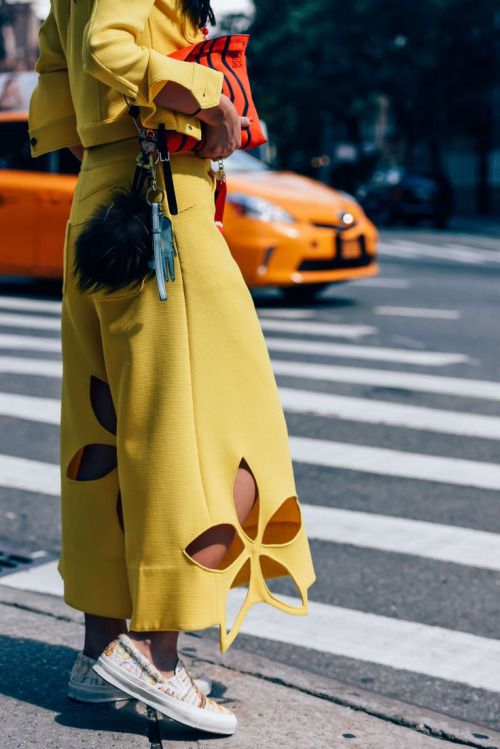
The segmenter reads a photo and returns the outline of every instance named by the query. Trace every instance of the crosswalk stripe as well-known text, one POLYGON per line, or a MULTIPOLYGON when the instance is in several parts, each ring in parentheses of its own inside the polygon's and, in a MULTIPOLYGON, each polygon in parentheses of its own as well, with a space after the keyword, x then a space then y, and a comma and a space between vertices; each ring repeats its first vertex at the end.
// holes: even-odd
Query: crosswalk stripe
MULTIPOLYGON (((314 465, 374 474, 472 487, 490 490, 500 490, 500 466, 490 463, 406 452, 388 449, 301 437, 290 436, 289 441, 292 458, 297 462, 314 465)), ((0 455, 0 486, 27 490, 53 495, 59 495, 59 466, 33 460, 5 455, 0 455)))
MULTIPOLYGON (((472 248, 468 245, 462 244, 455 242, 448 242, 444 244, 447 249, 463 251, 464 250, 475 253, 480 253, 481 257, 486 260, 497 263, 500 262, 500 252, 497 250, 490 249, 486 247, 476 247, 472 248)), ((476 237, 475 239, 476 243, 478 241, 476 237)), ((497 243, 498 246, 498 240, 497 243)))
POLYGON ((27 349, 35 351, 41 351, 60 352, 61 348, 60 338, 39 337, 24 335, 17 335, 0 333, 0 349, 7 349, 22 350, 27 349))
MULTIPOLYGON (((289 413, 313 414, 323 418, 336 418, 365 423, 381 424, 410 429, 421 429, 441 433, 496 440, 500 440, 500 418, 415 406, 403 405, 390 402, 344 396, 280 387, 279 389, 282 406, 289 413)), ((60 401, 56 399, 0 392, 0 415, 29 420, 42 423, 59 424, 60 418, 60 401)))
MULTIPOLYGON (((271 337, 266 339, 267 348, 271 351, 282 351, 294 353, 346 358, 394 362, 424 366, 447 366, 453 364, 466 362, 470 360, 468 356, 463 354, 440 352, 411 350, 326 342, 271 337)), ((41 336, 17 335, 0 333, 0 349, 5 349, 61 352, 61 347, 60 339, 41 336)), ((265 321, 269 322, 287 322, 285 321, 265 321)))
MULTIPOLYGON (((436 561, 496 571, 500 571, 500 535, 477 530, 394 517, 312 505, 301 503, 302 514, 309 539, 360 547, 381 551, 415 556, 436 561)), ((55 564, 48 563, 30 570, 16 572, 1 580, 12 587, 36 589, 40 592, 57 593, 60 580, 55 564)))
POLYGON ((60 314, 62 305, 61 302, 20 297, 14 297, 0 296, 0 309, 6 309, 23 310, 47 312, 56 313, 60 314))
POLYGON ((8 488, 34 492, 52 496, 60 496, 60 469, 58 465, 21 457, 0 454, 0 486, 8 488))
POLYGON ((377 306, 375 309, 375 314, 383 316, 396 316, 422 318, 450 320, 455 320, 459 319, 461 315, 458 310, 441 309, 421 308, 386 306, 377 306))
POLYGON ((273 359, 272 363, 275 374, 284 376, 343 383, 365 385, 373 387, 395 388, 407 390, 480 399, 500 401, 500 383, 488 381, 385 370, 339 366, 324 364, 273 359))
POLYGON ((7 373, 37 376, 60 378, 62 375, 62 362, 59 360, 41 359, 17 357, 0 356, 0 372, 7 373))
POLYGON ((0 415, 7 416, 56 425, 60 424, 60 400, 41 397, 20 395, 13 393, 6 393, 0 392, 0 415))
POLYGON ((279 391, 283 408, 289 413, 312 414, 322 417, 335 418, 365 423, 381 424, 404 428, 424 430, 435 432, 496 440, 500 440, 500 418, 403 404, 364 398, 359 398, 281 387, 279 391))
MULTIPOLYGON (((421 674, 444 680, 463 683, 478 689, 500 692, 500 641, 460 631, 343 608, 309 600, 309 616, 288 617, 285 625, 283 613, 261 602, 251 608, 241 628, 242 633, 303 647, 304 645, 315 650, 421 674)), ((229 592, 228 601, 229 616, 232 621, 243 602, 246 590, 236 588, 229 592)), ((301 605, 297 597, 277 596, 291 607, 301 605)))
POLYGON ((372 346, 361 346, 348 344, 276 338, 266 338, 266 343, 269 350, 303 354, 315 354, 313 355, 380 361, 385 361, 422 366, 445 366, 470 361, 469 356, 461 354, 427 351, 420 351, 391 348, 384 348, 372 346))
MULTIPOLYGON (((310 538, 345 543, 422 556, 440 560, 500 570, 500 535, 468 529, 359 512, 302 504, 305 522, 310 538)), ((58 496, 60 491, 59 467, 53 464, 0 454, 0 485, 23 490, 58 496)), ((54 424, 59 415, 58 408, 54 408, 54 424)))
POLYGON ((12 312, 0 312, 0 326, 17 327, 60 331, 61 325, 61 317, 10 313, 12 312))
POLYGON ((500 534, 460 527, 403 518, 300 503, 308 538, 334 543, 347 544, 382 551, 416 556, 439 561, 492 570, 500 571, 500 534))
MULTIPOLYGON (((241 633, 298 646, 304 646, 322 652, 400 669, 495 692, 500 692, 500 641, 460 631, 358 611, 309 600, 307 617, 288 617, 284 627, 284 614, 275 608, 261 603, 254 605, 247 614, 241 629, 241 633)), ((0 578, 0 584, 9 587, 62 596, 64 586, 57 570, 57 561, 52 561, 29 570, 23 570, 0 578)), ((228 620, 233 622, 246 596, 245 588, 235 588, 229 592, 227 604, 228 620)), ((300 605, 299 599, 289 596, 277 595, 288 606, 296 607, 300 605)))
POLYGON ((397 279, 378 277, 376 278, 372 278, 358 279, 356 282, 356 286, 365 286, 379 288, 385 288, 406 289, 410 287, 410 281, 403 279, 397 279))
MULTIPOLYGON (((472 565, 489 569, 500 569, 500 535, 469 529, 377 515, 309 505, 302 502, 301 506, 309 538, 341 543, 346 543, 431 558, 437 560, 472 565)), ((58 465, 0 454, 0 486, 55 496, 60 495, 60 470, 58 465)))
POLYGON ((446 247, 430 245, 424 243, 401 240, 391 240, 390 242, 384 241, 381 245, 380 249, 381 253, 393 256, 420 257, 426 257, 435 258, 445 262, 450 261, 481 265, 487 262, 497 263, 500 262, 500 255, 494 251, 471 249, 450 245, 446 247))
POLYGON ((289 442, 293 459, 300 463, 381 475, 428 481, 491 490, 500 490, 500 465, 490 463, 406 452, 395 450, 302 437, 291 436, 289 442))
POLYGON ((284 308, 267 308, 259 307, 256 312, 260 315, 289 319, 307 319, 315 317, 315 312, 312 310, 292 309, 284 308))
POLYGON ((357 338, 375 333, 377 330, 375 327, 367 325, 348 325, 309 321, 284 320, 267 318, 262 317, 260 320, 261 328, 266 331, 275 331, 299 334, 346 338, 357 338))

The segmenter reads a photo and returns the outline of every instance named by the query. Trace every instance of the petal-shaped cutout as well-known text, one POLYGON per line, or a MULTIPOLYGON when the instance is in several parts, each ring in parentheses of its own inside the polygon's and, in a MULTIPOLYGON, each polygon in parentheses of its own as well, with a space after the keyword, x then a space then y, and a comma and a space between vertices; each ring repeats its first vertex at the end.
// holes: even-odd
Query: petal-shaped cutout
POLYGON ((247 559, 237 573, 231 584, 226 600, 224 628, 225 636, 231 640, 235 626, 242 617, 248 597, 249 587, 243 587, 243 581, 250 581, 251 565, 250 559, 247 559))
POLYGON ((91 374, 90 381, 90 399, 93 410, 97 420, 106 430, 115 435, 116 434, 117 418, 109 386, 106 382, 91 374))
POLYGON ((245 459, 243 457, 240 461, 233 485, 233 498, 237 515, 242 529, 246 535, 252 540, 256 539, 258 532, 259 513, 260 501, 258 485, 253 472, 245 459))
POLYGON ((264 531, 262 543, 268 545, 289 543, 293 541, 301 528, 302 521, 300 508, 297 497, 291 496, 283 502, 275 513, 271 517, 264 531))
POLYGON ((207 568, 215 570, 221 570, 225 569, 240 555, 245 547, 234 526, 230 524, 220 524, 211 527, 195 538, 185 549, 186 554, 197 563, 207 568))
POLYGON ((66 475, 69 479, 84 481, 99 479, 105 476, 117 467, 117 455, 115 446, 99 443, 95 443, 79 448, 68 464, 66 475))
POLYGON ((266 555, 259 555, 261 570, 265 585, 270 596, 281 604, 291 609, 301 609, 304 605, 304 598, 297 583, 287 568, 276 560, 266 555))

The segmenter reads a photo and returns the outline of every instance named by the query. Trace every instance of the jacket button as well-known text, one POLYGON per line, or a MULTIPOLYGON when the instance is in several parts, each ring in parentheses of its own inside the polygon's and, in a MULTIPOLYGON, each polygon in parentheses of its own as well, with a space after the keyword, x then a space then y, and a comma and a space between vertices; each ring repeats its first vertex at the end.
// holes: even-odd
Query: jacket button
POLYGON ((33 147, 34 146, 38 143, 37 138, 33 137, 30 139, 30 143, 33 147))

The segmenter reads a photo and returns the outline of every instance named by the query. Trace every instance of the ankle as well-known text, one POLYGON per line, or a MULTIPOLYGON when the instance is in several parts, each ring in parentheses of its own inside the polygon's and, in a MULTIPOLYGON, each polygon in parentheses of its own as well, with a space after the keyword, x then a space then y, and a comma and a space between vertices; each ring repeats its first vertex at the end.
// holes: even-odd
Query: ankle
POLYGON ((177 645, 178 641, 178 632, 154 632, 150 633, 140 632, 129 632, 129 636, 137 650, 161 672, 167 678, 173 675, 178 659, 177 645))
POLYGON ((127 621, 103 617, 99 617, 85 614, 85 639, 83 649, 83 654, 91 658, 97 659, 107 645, 123 633, 127 633, 127 621))

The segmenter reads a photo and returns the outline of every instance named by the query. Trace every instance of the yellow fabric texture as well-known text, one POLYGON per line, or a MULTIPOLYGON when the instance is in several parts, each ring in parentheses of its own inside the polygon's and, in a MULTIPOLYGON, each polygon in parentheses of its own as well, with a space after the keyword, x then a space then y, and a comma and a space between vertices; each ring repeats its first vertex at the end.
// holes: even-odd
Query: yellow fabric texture
POLYGON ((202 109, 215 106, 219 101, 223 80, 222 73, 196 63, 180 61, 167 57, 172 52, 204 38, 202 32, 180 15, 177 0, 52 0, 50 13, 40 30, 40 54, 35 67, 40 76, 30 104, 30 134, 32 155, 37 156, 52 150, 81 144, 87 147, 132 137, 136 131, 128 114, 124 96, 140 107, 142 123, 149 128, 164 123, 167 128, 201 139, 202 135, 200 123, 197 118, 155 107, 154 97, 167 81, 174 81, 189 89, 202 109))
POLYGON ((62 317, 63 376, 61 426, 62 550, 59 568, 63 576, 66 602, 78 609, 103 616, 131 618, 135 630, 196 630, 219 624, 221 651, 225 651, 235 639, 248 608, 261 600, 291 614, 307 614, 307 589, 315 578, 307 537, 301 520, 289 449, 286 425, 269 356, 250 292, 224 239, 214 222, 214 177, 209 160, 190 155, 171 156, 179 213, 172 218, 177 245, 176 280, 167 284, 168 300, 160 303, 154 277, 137 289, 80 294, 73 275, 74 243, 82 226, 98 205, 110 200, 112 188, 129 186, 138 143, 128 140, 86 150, 68 225, 65 248, 62 317), (185 550, 198 535, 218 524, 232 524, 238 532, 225 569, 209 569, 191 558, 185 550), (101 478, 84 481, 67 477, 72 458, 85 445, 98 443, 117 446, 117 467, 101 478), (233 500, 233 483, 242 458, 248 463, 258 486, 258 501, 244 528, 239 525, 233 500), (99 423, 90 400, 90 377, 108 382, 117 416, 116 437, 99 423), (295 608, 272 594, 265 580, 289 574, 295 582, 303 602, 295 608), (232 627, 226 619, 226 603, 230 587, 249 585, 245 601, 232 627), (120 525, 116 502, 120 491, 124 531, 120 525))
POLYGON ((202 66, 170 59, 165 55, 203 36, 178 14, 176 0, 53 0, 51 12, 40 34, 39 83, 31 101, 30 124, 33 155, 81 142, 86 148, 66 230, 62 310, 63 366, 60 457, 61 461, 62 548, 59 569, 63 577, 65 602, 89 614, 128 619, 135 630, 196 630, 219 624, 221 651, 230 647, 250 606, 262 600, 290 614, 307 614, 307 589, 316 578, 296 492, 286 425, 266 345, 249 291, 223 237, 214 222, 214 177, 209 160, 188 154, 171 156, 179 213, 172 218, 177 247, 176 280, 168 283, 168 301, 160 303, 155 278, 112 294, 79 292, 73 271, 75 240, 97 207, 110 202, 114 188, 130 189, 138 146, 135 131, 124 106, 123 93, 140 105, 143 124, 159 124, 201 138, 199 120, 156 108, 153 99, 165 81, 177 81, 191 90, 202 109, 218 103, 223 75, 202 66), (186 548, 205 531, 220 524, 231 524, 237 532, 221 569, 208 569, 188 555, 186 548), (242 528, 233 501, 233 485, 241 460, 247 463, 258 485, 258 502, 242 528), (81 480, 74 468, 85 445, 105 444, 116 457, 115 468, 92 480, 81 480), (302 602, 296 608, 273 594, 265 581, 289 574, 295 582, 302 602), (92 385, 109 388, 118 424, 113 431, 96 409, 92 385), (246 585, 249 589, 234 623, 229 623, 226 610, 229 589, 246 585))

